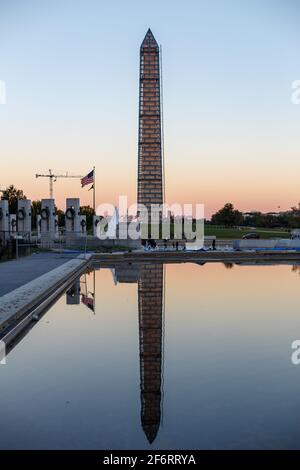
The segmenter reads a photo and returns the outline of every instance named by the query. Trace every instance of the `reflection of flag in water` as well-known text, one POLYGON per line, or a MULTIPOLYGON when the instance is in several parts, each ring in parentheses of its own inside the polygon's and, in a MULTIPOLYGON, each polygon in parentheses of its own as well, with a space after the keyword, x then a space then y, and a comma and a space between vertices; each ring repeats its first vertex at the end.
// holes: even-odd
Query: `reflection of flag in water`
POLYGON ((84 294, 82 294, 82 298, 81 299, 82 303, 88 307, 88 308, 94 312, 94 299, 84 294))

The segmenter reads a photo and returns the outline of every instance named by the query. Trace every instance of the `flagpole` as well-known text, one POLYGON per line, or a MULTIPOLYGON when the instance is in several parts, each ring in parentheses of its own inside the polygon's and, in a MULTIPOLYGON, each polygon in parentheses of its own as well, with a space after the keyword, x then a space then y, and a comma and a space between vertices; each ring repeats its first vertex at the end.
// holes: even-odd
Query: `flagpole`
POLYGON ((95 195, 96 184, 95 169, 95 165, 93 168, 94 181, 93 186, 93 205, 94 213, 96 216, 96 210, 95 195))
POLYGON ((95 291, 96 291, 95 286, 95 271, 96 271, 94 267, 93 280, 93 284, 94 296, 93 300, 94 298, 94 314, 96 314, 96 305, 95 294, 96 296, 95 291))

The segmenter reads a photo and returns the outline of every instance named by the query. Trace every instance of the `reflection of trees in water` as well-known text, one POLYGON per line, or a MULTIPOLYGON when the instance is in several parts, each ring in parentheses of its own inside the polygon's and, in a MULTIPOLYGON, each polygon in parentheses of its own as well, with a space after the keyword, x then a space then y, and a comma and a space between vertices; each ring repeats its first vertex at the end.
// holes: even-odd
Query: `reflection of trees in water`
POLYGON ((160 426, 161 416, 161 392, 162 370, 162 335, 163 295, 163 265, 155 264, 157 265, 145 265, 140 268, 140 273, 138 283, 139 334, 140 346, 140 376, 141 398, 141 421, 143 429, 149 442, 152 443, 155 439, 160 426))
POLYGON ((234 267, 234 263, 229 262, 225 262, 223 263, 226 269, 232 269, 234 267))
POLYGON ((299 276, 300 274, 300 265, 293 265, 291 270, 293 271, 291 272, 298 272, 299 276))

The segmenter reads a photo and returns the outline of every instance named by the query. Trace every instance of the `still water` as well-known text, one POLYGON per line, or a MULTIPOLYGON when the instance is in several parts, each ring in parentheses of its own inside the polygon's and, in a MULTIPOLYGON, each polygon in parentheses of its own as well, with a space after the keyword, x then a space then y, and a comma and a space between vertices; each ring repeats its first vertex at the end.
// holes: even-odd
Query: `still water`
POLYGON ((6 365, 0 365, 0 447, 10 449, 286 449, 300 449, 300 365, 293 365, 291 343, 300 337, 300 272, 297 266, 284 265, 258 266, 189 263, 185 264, 120 265, 112 267, 91 269, 44 315, 8 355, 6 365))

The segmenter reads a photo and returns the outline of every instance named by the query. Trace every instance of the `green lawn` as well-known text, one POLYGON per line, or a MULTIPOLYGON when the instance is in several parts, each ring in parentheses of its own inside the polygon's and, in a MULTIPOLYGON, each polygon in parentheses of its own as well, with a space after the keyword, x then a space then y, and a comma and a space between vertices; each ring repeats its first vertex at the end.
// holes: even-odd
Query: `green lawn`
POLYGON ((259 234, 261 238, 265 239, 272 238, 290 238, 290 234, 285 230, 281 229, 277 229, 259 228, 254 230, 247 228, 238 229, 234 228, 223 228, 206 225, 204 231, 206 236, 215 235, 219 239, 240 239, 245 234, 250 232, 254 232, 259 234))

